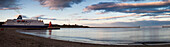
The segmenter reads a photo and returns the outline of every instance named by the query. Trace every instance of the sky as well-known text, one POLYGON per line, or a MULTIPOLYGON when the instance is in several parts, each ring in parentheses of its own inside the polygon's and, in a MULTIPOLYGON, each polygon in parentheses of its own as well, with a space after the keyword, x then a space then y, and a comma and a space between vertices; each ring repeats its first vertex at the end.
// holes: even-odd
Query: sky
POLYGON ((90 26, 105 27, 124 26, 157 26, 170 25, 170 0, 0 0, 0 21, 3 22, 7 20, 8 19, 13 19, 17 17, 17 15, 21 14, 26 19, 38 18, 45 21, 43 22, 45 23, 49 23, 50 21, 54 24, 61 24, 59 25, 66 24, 76 24, 90 26))

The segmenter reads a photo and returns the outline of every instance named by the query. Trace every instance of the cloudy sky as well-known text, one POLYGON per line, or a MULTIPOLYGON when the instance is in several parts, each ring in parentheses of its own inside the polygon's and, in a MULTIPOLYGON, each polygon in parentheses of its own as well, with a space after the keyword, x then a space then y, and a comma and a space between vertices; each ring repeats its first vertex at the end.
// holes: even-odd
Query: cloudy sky
POLYGON ((49 21, 52 21, 53 24, 78 24, 92 26, 103 26, 107 27, 118 26, 157 26, 166 25, 170 25, 170 0, 0 0, 0 21, 4 21, 8 19, 13 19, 17 17, 15 16, 19 14, 23 15, 24 18, 36 18, 43 19, 45 23, 49 23, 49 21))

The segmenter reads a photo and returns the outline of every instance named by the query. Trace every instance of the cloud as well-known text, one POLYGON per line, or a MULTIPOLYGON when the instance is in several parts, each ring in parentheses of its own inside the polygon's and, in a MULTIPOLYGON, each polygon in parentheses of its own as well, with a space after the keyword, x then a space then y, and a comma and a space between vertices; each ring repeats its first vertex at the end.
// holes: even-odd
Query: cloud
POLYGON ((143 16, 147 14, 138 14, 134 13, 134 14, 127 15, 117 16, 107 17, 103 17, 90 19, 77 19, 80 20, 106 20, 119 18, 129 17, 136 16, 143 16))
POLYGON ((170 15, 170 13, 164 13, 161 15, 170 15))
MULTIPOLYGON (((47 16, 45 15, 39 15, 31 17, 28 17, 24 15, 21 16, 24 18, 28 18, 35 19, 39 18, 37 19, 49 20, 53 20, 64 21, 68 21, 68 19, 62 19, 50 18, 46 18, 42 16, 47 16)), ((20 16, 18 15, 14 16, 16 17, 20 16)))
POLYGON ((170 13, 162 13, 160 14, 152 14, 142 15, 145 16, 149 16, 147 15, 151 16, 155 16, 153 17, 149 17, 152 18, 170 18, 169 14, 170 16, 170 13), (162 16, 157 16, 160 15, 162 16), (167 15, 169 16, 164 16, 167 15))
POLYGON ((118 26, 159 26, 166 25, 170 25, 170 21, 158 21, 150 20, 148 21, 143 21, 129 22, 118 22, 110 23, 96 24, 86 24, 86 25, 99 26, 107 26, 111 27, 118 26))
POLYGON ((151 17, 154 18, 170 18, 170 16, 154 16, 156 17, 151 17))
POLYGON ((54 18, 41 18, 43 17, 37 19, 49 20, 58 20, 54 18))
POLYGON ((108 2, 101 2, 97 4, 95 4, 88 6, 82 10, 84 10, 84 11, 99 10, 105 10, 105 12, 116 12, 131 13, 159 13, 170 12, 170 1, 169 0, 167 1, 163 1, 155 2, 141 3, 122 3, 108 2))
POLYGON ((109 12, 100 12, 95 14, 98 14, 96 15, 103 14, 107 14, 109 12))
MULTIPOLYGON (((22 18, 30 18, 24 15, 22 15, 22 18)), ((16 17, 20 16, 18 15, 14 16, 16 17)))
POLYGON ((145 0, 112 0, 115 1, 123 2, 134 1, 147 1, 145 0))
POLYGON ((1 8, 0 10, 13 10, 20 9, 22 8, 1 8))
POLYGON ((155 17, 150 17, 151 19, 154 18, 170 18, 170 16, 164 16, 165 15, 170 15, 170 13, 159 13, 161 14, 157 13, 159 14, 146 14, 141 16, 141 17, 144 16, 153 16, 155 17), (160 17, 160 15, 161 15, 161 16, 160 17), (162 15, 163 15, 163 16, 162 16, 162 15))
POLYGON ((117 24, 122 23, 120 24, 135 26, 133 25, 140 26, 157 26, 166 25, 170 25, 170 21, 155 21, 151 20, 149 21, 142 21, 130 22, 123 22, 111 23, 112 24, 117 24))
MULTIPOLYGON (((111 17, 99 17, 99 18, 86 19, 86 18, 78 19, 78 20, 110 20, 110 19, 124 18, 124 17, 133 17, 133 16, 137 16, 139 19, 140 17, 144 17, 144 16, 153 16, 148 19, 152 19, 152 18, 170 18, 170 16, 158 16, 158 15, 170 15, 170 13, 161 13, 160 14, 158 13, 158 14, 136 14, 136 13, 133 13, 129 15, 121 15, 121 16, 111 16, 111 17), (154 17, 153 17, 154 16, 154 17)), ((130 20, 132 20, 131 18, 130 20)), ((134 19, 133 20, 134 20, 134 19)))
MULTIPOLYGON (((121 2, 132 2, 143 1, 151 1, 149 0, 114 0, 112 1, 121 2)), ((153 1, 170 1, 168 0, 150 0, 153 1)))
POLYGON ((36 0, 40 2, 40 4, 44 6, 45 7, 49 7, 49 9, 53 10, 57 10, 67 8, 72 6, 70 5, 77 4, 78 4, 82 2, 84 0, 36 0))
POLYGON ((0 0, 0 10, 8 10, 21 9, 19 8, 18 7, 18 3, 17 5, 18 0, 0 0))
POLYGON ((170 9, 165 9, 163 10, 137 10, 127 11, 123 11, 121 12, 131 13, 135 13, 133 12, 138 13, 161 13, 166 12, 170 12, 170 9))
POLYGON ((80 13, 72 13, 74 14, 70 14, 70 16, 80 15, 78 14, 80 13))
POLYGON ((46 20, 56 20, 58 19, 52 18, 44 18, 42 17, 46 15, 38 15, 31 18, 36 18, 46 20))
POLYGON ((41 18, 46 15, 38 15, 31 18, 41 18))
POLYGON ((37 19, 35 18, 46 20, 53 20, 64 21, 68 21, 66 19, 62 19, 50 18, 49 18, 42 17, 47 15, 38 15, 30 18, 37 19))
POLYGON ((140 17, 147 16, 155 16, 150 18, 162 17, 167 17, 165 16, 159 16, 162 15, 170 15, 170 13, 160 13, 156 14, 145 14, 140 17))

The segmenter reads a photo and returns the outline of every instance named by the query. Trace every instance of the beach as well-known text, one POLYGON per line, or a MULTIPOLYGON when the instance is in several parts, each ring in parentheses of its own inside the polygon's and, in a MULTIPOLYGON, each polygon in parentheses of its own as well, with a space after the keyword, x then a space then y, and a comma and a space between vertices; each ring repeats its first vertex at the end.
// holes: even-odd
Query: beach
POLYGON ((148 45, 102 45, 100 44, 101 45, 97 44, 90 44, 86 43, 72 42, 67 41, 57 40, 46 38, 35 36, 24 34, 16 32, 13 30, 7 30, 3 31, 0 31, 0 47, 169 47, 170 45, 152 45, 154 46, 148 45))

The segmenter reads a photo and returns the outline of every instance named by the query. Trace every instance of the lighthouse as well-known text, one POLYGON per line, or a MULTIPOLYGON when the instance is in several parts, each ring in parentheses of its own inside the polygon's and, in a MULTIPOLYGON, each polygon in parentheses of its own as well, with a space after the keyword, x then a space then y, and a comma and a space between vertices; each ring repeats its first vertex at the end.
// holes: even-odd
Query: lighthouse
POLYGON ((52 24, 50 20, 49 25, 48 27, 52 27, 52 24))

